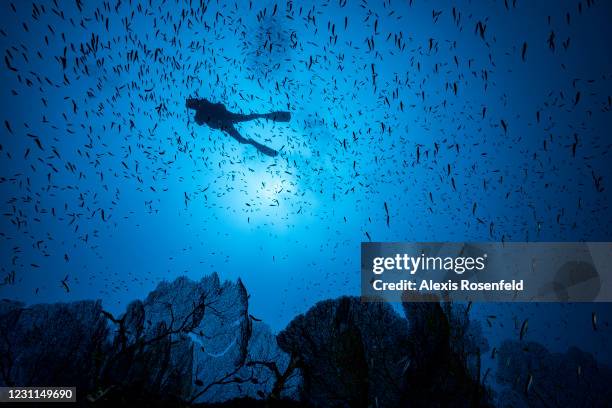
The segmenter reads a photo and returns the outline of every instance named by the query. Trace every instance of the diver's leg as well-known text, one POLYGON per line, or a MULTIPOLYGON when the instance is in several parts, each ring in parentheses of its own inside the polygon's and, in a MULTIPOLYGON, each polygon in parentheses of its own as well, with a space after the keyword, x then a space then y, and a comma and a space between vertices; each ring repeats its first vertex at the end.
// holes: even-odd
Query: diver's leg
POLYGON ((274 121, 279 122, 289 122, 291 117, 290 112, 282 111, 276 111, 271 113, 263 114, 233 114, 231 119, 233 123, 248 121, 256 119, 265 119, 274 121))
POLYGON ((261 144, 251 139, 247 139, 242 136, 233 125, 229 127, 224 127, 223 130, 240 143, 253 145, 259 151, 264 154, 272 157, 277 156, 278 152, 271 148, 267 146, 261 144))
POLYGON ((248 121, 256 119, 264 118, 265 115, 257 114, 232 114, 231 121, 234 123, 236 123, 248 121))
POLYGON ((266 155, 272 157, 274 157, 278 155, 277 151, 267 146, 261 144, 251 139, 249 139, 249 144, 250 144, 257 148, 257 150, 266 155))
POLYGON ((276 111, 263 115, 265 119, 271 120, 277 122, 289 122, 291 118, 291 113, 287 111, 276 111))
POLYGON ((249 140, 243 137, 233 125, 229 125, 231 126, 225 126, 221 129, 224 131, 229 135, 240 143, 247 144, 249 143, 249 140))

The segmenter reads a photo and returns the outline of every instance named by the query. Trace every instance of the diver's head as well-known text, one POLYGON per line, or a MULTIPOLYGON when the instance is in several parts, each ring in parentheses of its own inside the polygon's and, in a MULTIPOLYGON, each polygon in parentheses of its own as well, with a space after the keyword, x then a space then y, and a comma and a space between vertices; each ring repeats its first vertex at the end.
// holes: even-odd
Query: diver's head
POLYGON ((190 109, 197 109, 198 104, 198 100, 195 98, 187 98, 186 103, 186 107, 190 109))

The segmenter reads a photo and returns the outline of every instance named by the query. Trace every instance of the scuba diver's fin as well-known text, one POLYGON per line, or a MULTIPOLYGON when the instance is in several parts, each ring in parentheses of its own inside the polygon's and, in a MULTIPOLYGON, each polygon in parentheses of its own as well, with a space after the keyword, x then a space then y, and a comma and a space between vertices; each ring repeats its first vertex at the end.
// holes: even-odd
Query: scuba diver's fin
POLYGON ((263 115, 263 117, 269 120, 270 120, 278 122, 289 122, 291 118, 291 113, 287 111, 275 111, 277 112, 273 112, 263 115))

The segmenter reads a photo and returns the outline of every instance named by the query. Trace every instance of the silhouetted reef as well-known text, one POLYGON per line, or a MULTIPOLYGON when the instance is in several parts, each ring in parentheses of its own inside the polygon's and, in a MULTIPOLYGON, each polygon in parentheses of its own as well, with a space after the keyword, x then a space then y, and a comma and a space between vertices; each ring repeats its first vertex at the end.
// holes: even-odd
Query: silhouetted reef
POLYGON ((143 300, 132 301, 121 316, 114 316, 104 309, 100 300, 27 306, 10 300, 0 301, 0 386, 71 385, 78 388, 79 405, 175 407, 380 407, 413 406, 419 407, 544 406, 543 399, 563 405, 589 401, 589 406, 600 406, 610 399, 611 370, 598 364, 591 355, 572 348, 567 354, 551 354, 540 344, 508 341, 499 349, 497 381, 503 387, 494 393, 482 380, 488 376, 481 372, 481 357, 489 348, 478 323, 469 320, 469 311, 461 304, 404 302, 402 317, 387 303, 363 303, 356 296, 321 301, 305 313, 297 316, 277 335, 248 312, 248 293, 241 282, 221 282, 215 273, 197 282, 182 277, 170 282, 163 282, 143 300))

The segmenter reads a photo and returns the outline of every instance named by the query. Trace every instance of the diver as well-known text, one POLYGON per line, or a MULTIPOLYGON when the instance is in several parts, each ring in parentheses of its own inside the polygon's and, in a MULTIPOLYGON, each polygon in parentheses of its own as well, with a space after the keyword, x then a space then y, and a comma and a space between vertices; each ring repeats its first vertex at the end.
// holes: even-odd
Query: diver
POLYGON ((260 144, 252 139, 243 137, 233 125, 237 123, 257 119, 265 119, 280 122, 289 122, 291 116, 290 112, 283 111, 279 111, 263 114, 239 114, 228 111, 226 107, 221 103, 214 103, 202 98, 188 98, 186 101, 186 107, 196 111, 195 118, 195 122, 199 125, 207 124, 210 128, 221 130, 241 143, 253 145, 259 152, 272 157, 276 156, 278 152, 270 147, 260 144))

